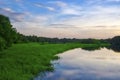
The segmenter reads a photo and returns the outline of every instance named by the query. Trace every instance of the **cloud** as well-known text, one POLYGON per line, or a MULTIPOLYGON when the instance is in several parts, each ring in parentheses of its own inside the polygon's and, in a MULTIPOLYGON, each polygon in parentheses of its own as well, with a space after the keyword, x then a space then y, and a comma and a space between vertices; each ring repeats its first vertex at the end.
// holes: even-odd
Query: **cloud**
MULTIPOLYGON (((93 5, 89 8, 88 6, 87 9, 82 9, 82 10, 77 12, 77 14, 80 14, 77 16, 75 16, 63 19, 61 22, 58 23, 60 23, 74 25, 79 27, 90 26, 105 26, 118 25, 120 23, 119 18, 120 20, 120 12, 119 7, 113 6, 97 6, 93 5)), ((62 12, 58 15, 63 15, 62 12)), ((76 11, 76 8, 75 9, 76 11)))
POLYGON ((10 13, 14 12, 12 9, 8 8, 0 8, 3 10, 8 12, 12 12, 10 13))
MULTIPOLYGON (((102 29, 104 28, 96 29, 86 29, 76 28, 78 29, 71 27, 66 28, 62 27, 58 27, 60 28, 54 27, 47 27, 40 25, 42 26, 39 26, 31 24, 27 23, 29 24, 24 25, 24 23, 22 26, 24 27, 17 27, 18 31, 22 33, 22 34, 29 35, 35 35, 39 36, 50 37, 55 38, 53 37, 65 38, 63 37, 68 38, 101 38, 99 39, 104 38, 108 38, 109 36, 109 38, 119 34, 120 33, 120 29, 111 29, 113 28, 109 29, 102 29), (26 26, 28 27, 25 27, 26 26)), ((20 25, 16 24, 19 26, 20 26, 20 25)))
POLYGON ((113 5, 114 4, 115 6, 117 2, 118 4, 120 1, 120 0, 86 0, 86 5, 92 6, 90 5, 94 6, 92 5, 107 5, 105 6, 109 5, 113 5), (111 3, 112 3, 112 4, 111 4, 111 3))
POLYGON ((120 2, 120 0, 106 0, 104 1, 111 2, 120 2))
POLYGON ((78 28, 74 26, 75 25, 63 24, 50 24, 46 26, 49 26, 47 27, 54 28, 78 28))
POLYGON ((69 4, 61 1, 52 1, 48 3, 55 5, 55 6, 60 8, 58 10, 60 11, 57 11, 63 15, 81 15, 78 13, 80 13, 82 8, 80 7, 82 6, 77 6, 73 4, 69 4))
POLYGON ((31 14, 30 13, 28 22, 40 24, 39 23, 41 24, 47 22, 51 16, 47 15, 43 16, 45 15, 37 15, 35 16, 31 14))
POLYGON ((20 13, 16 12, 9 8, 0 8, 0 14, 7 16, 13 21, 18 22, 22 21, 25 15, 25 13, 20 13))
MULTIPOLYGON (((68 25, 74 25, 75 27, 79 27, 85 29, 92 29, 95 27, 89 27, 92 26, 115 26, 119 24, 120 22, 120 21, 118 21, 120 18, 120 14, 119 7, 114 6, 110 6, 96 5, 91 5, 90 7, 88 6, 84 7, 79 5, 71 4, 60 1, 53 1, 48 3, 52 4, 56 4, 56 7, 58 2, 60 7, 60 8, 57 14, 56 13, 52 14, 55 16, 51 17, 53 21, 50 22, 53 22, 48 24, 54 24, 56 25, 52 25, 48 27, 53 27, 53 26, 58 28, 62 27, 63 28, 65 27, 66 29, 66 26, 69 27, 66 25, 70 24, 68 25), (63 24, 65 25, 60 25, 63 24)), ((100 1, 102 0, 98 0, 96 1, 100 1)), ((72 26, 68 26, 70 27, 72 26)))
POLYGON ((81 11, 81 7, 79 6, 69 6, 71 7, 68 6, 61 9, 61 14, 68 15, 80 15, 81 11))
POLYGON ((101 1, 106 2, 119 2, 120 0, 93 0, 95 1, 91 0, 86 0, 89 1, 93 1, 94 2, 98 1, 101 2, 99 1, 103 2, 101 1))
POLYGON ((51 2, 47 2, 53 4, 59 7, 66 7, 68 4, 64 2, 60 1, 49 1, 51 2))
POLYGON ((42 15, 37 15, 29 14, 28 13, 27 18, 25 18, 22 22, 18 22, 12 23, 14 26, 18 26, 16 28, 20 29, 24 29, 23 30, 27 28, 33 28, 42 27, 46 27, 46 23, 47 25, 49 20, 50 20, 51 16, 49 15, 44 15, 46 16, 42 15))
POLYGON ((17 2, 22 1, 20 0, 14 0, 17 2))
POLYGON ((55 11, 55 8, 42 4, 38 3, 34 4, 34 5, 41 8, 44 8, 50 11, 55 11))

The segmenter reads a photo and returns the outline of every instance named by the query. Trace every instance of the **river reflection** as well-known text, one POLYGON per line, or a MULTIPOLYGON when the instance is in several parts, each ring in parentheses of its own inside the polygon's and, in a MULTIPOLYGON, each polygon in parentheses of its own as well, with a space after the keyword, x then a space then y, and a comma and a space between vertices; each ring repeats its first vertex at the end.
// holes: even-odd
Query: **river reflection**
POLYGON ((103 48, 99 50, 91 51, 87 51, 80 48, 78 48, 76 49, 67 51, 63 53, 58 55, 60 58, 59 60, 53 61, 52 62, 53 65, 55 70, 53 71, 55 72, 47 72, 46 71, 45 76, 41 77, 41 76, 36 77, 34 80, 120 80, 120 54, 119 52, 115 52, 111 50, 109 50, 105 48, 103 48))

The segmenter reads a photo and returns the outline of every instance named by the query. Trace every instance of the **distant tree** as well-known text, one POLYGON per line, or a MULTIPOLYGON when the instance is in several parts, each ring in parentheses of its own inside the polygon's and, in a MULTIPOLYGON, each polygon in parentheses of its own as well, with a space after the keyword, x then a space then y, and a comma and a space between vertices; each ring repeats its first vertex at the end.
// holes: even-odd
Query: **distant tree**
POLYGON ((116 36, 114 37, 110 40, 110 42, 111 44, 116 46, 120 46, 120 36, 116 36))
POLYGON ((116 36, 111 39, 107 39, 107 41, 111 44, 108 48, 113 50, 117 52, 120 52, 120 36, 116 36))

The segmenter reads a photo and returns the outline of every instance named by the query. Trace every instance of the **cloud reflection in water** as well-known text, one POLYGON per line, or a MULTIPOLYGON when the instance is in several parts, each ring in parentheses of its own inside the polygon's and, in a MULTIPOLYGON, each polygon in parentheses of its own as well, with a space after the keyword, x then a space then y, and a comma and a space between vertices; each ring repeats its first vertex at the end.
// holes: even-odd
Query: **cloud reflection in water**
POLYGON ((64 53, 57 55, 60 56, 60 59, 56 61, 54 61, 52 62, 54 66, 55 70, 54 72, 49 72, 44 74, 46 74, 42 79, 38 78, 35 78, 35 80, 119 80, 120 78, 120 54, 115 52, 111 50, 109 50, 105 48, 99 49, 101 50, 90 51, 86 51, 79 48, 77 49, 76 49, 64 52, 64 53))

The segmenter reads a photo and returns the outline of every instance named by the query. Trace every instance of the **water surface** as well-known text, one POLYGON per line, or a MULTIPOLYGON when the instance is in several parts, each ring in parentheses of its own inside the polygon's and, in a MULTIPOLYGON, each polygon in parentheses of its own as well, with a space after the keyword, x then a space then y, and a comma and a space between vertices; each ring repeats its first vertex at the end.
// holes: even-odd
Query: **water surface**
POLYGON ((70 50, 58 55, 60 58, 59 60, 53 61, 52 62, 52 63, 54 67, 54 71, 52 72, 46 72, 44 76, 41 77, 41 76, 36 77, 34 80, 120 80, 120 54, 119 52, 115 52, 111 50, 109 50, 105 48, 99 49, 101 50, 90 51, 84 50, 80 48, 78 48, 76 49, 70 50))

